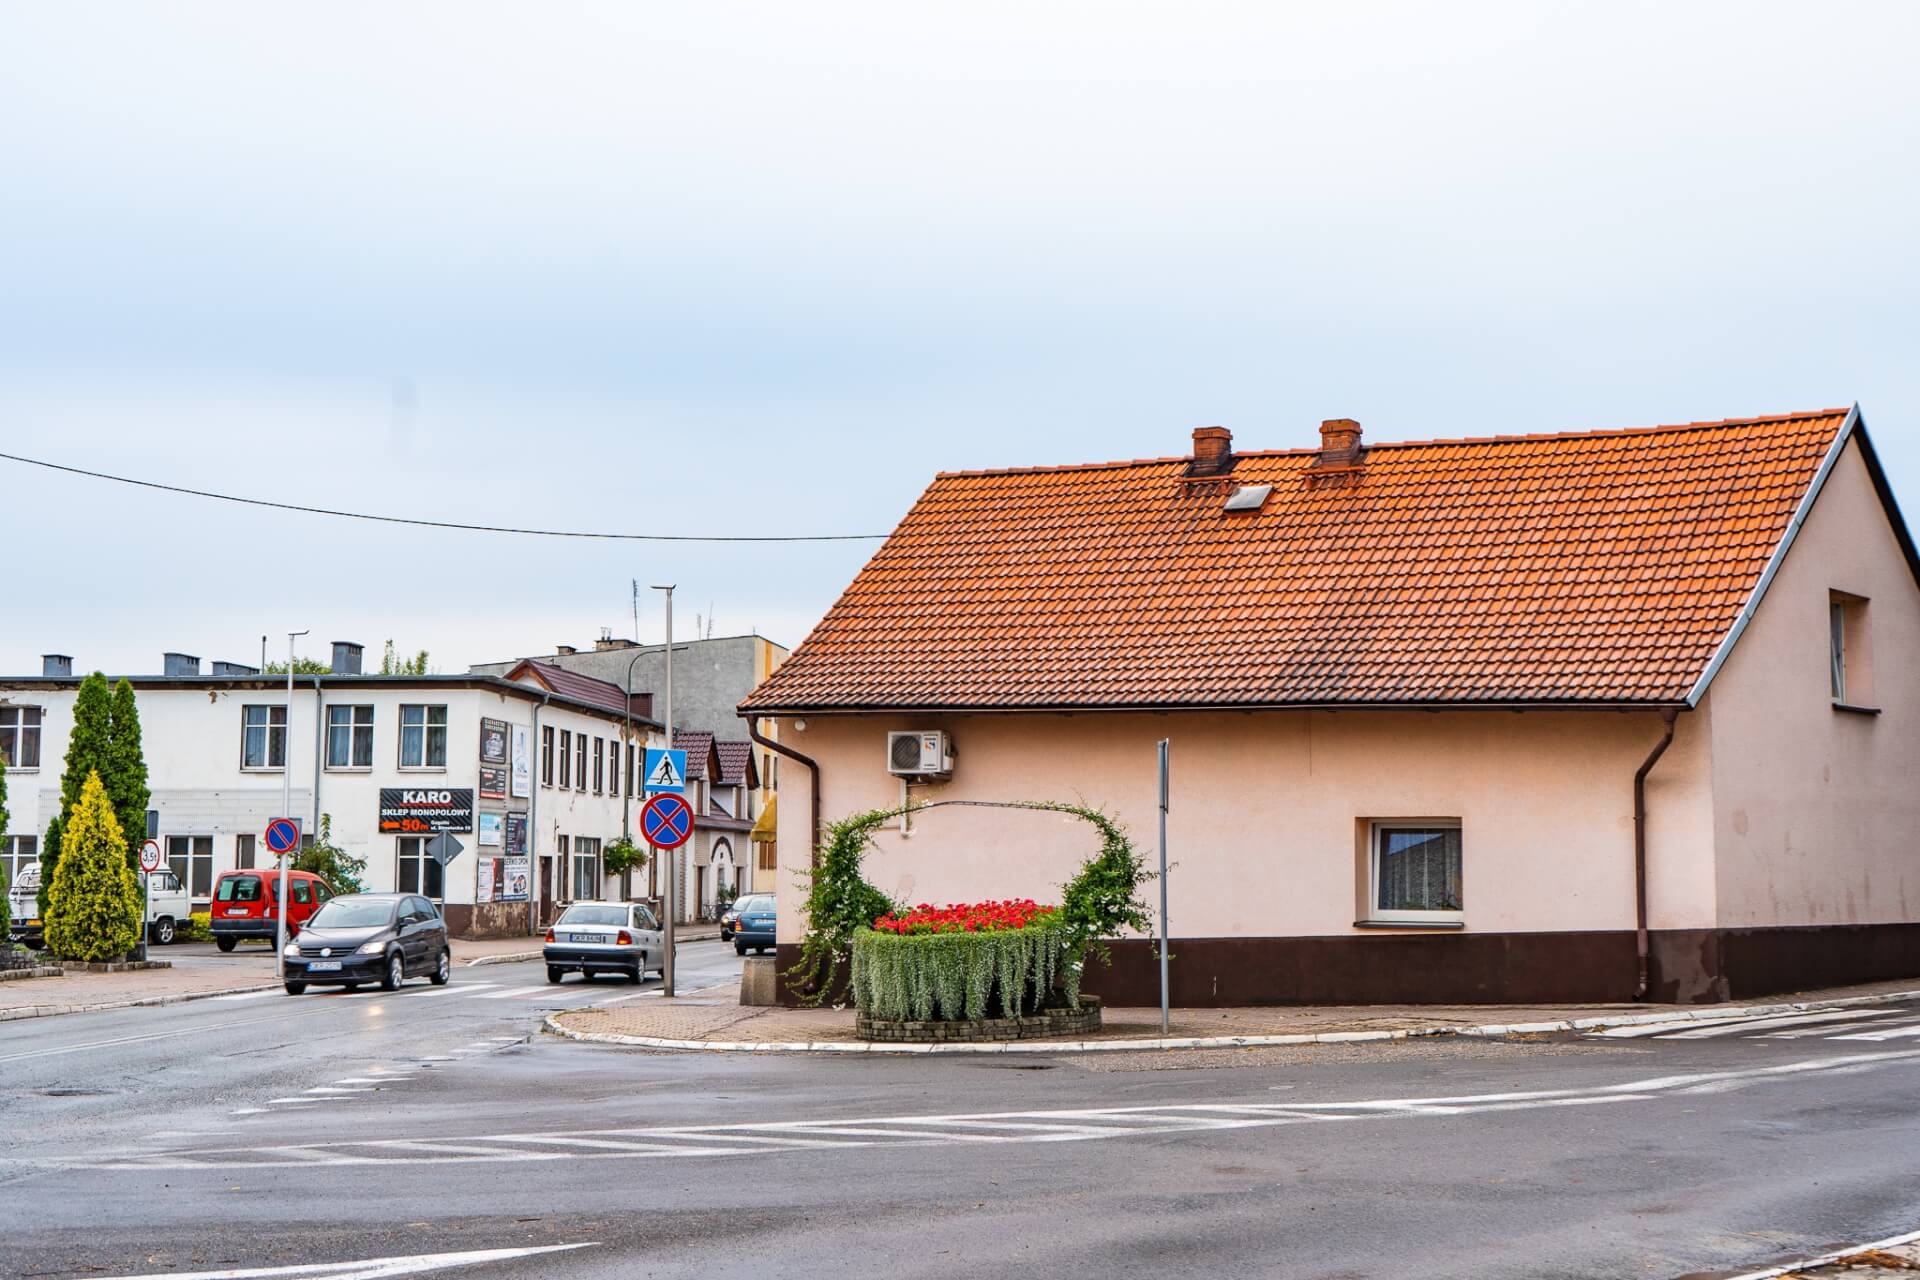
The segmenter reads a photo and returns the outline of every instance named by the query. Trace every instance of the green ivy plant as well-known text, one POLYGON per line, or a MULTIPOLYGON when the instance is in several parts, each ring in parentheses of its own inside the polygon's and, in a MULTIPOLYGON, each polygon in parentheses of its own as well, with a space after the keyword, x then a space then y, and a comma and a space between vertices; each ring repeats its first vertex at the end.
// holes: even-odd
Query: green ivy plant
POLYGON ((857 979, 853 996, 862 1009, 940 1007, 943 1017, 977 1017, 997 989, 1003 1010, 1037 1006, 1058 979, 1070 1006, 1076 1007, 1087 955, 1111 963, 1106 940, 1126 929, 1147 931, 1152 923, 1140 890, 1152 877, 1118 822, 1097 809, 1058 802, 935 801, 857 814, 829 826, 810 879, 805 907, 807 926, 798 961, 782 975, 800 1003, 816 1007, 841 994, 850 973, 857 979), (988 935, 872 935, 871 922, 899 906, 863 877, 862 862, 877 830, 895 817, 951 804, 1056 812, 1080 818, 1100 832, 1101 846, 1062 889, 1059 910, 1040 928, 988 935), (863 964, 852 964, 857 941, 863 964))

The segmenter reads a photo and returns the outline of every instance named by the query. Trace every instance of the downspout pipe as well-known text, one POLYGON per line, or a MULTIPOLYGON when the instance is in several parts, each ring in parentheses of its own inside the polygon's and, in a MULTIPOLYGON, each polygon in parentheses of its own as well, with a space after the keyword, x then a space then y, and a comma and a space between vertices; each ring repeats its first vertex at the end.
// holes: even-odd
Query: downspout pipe
MULTIPOLYGON (((538 776, 530 776, 528 828, 529 891, 528 896, 528 937, 534 936, 539 932, 541 851, 538 819, 541 782, 538 776)), ((530 750, 535 763, 530 773, 537 775, 545 764, 540 728, 541 713, 551 701, 551 690, 545 692, 533 711, 530 750)))
POLYGON ((1635 992, 1635 1000, 1646 1000, 1650 992, 1646 820, 1646 779, 1673 741, 1679 708, 1669 708, 1662 712, 1664 726, 1662 736, 1635 773, 1633 786, 1636 916, 1637 982, 1635 992))
POLYGON ((821 819, 821 792, 820 767, 813 759, 760 733, 756 717, 741 717, 746 721, 749 737, 755 742, 807 768, 810 776, 810 820, 812 827, 810 838, 810 867, 818 868, 819 831, 821 819))
POLYGON ((326 734, 322 677, 317 674, 311 677, 316 701, 316 735, 312 795, 312 825, 310 829, 314 839, 318 839, 321 811, 320 796, 322 777, 322 766, 326 734))

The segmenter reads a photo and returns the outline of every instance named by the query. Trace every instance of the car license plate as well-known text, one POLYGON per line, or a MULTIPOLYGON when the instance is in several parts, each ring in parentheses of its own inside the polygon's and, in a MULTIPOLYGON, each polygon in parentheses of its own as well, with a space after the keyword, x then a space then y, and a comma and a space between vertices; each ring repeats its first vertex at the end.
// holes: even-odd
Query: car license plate
POLYGON ((568 935, 570 941, 576 943, 602 943, 608 940, 600 935, 574 933, 568 935))
POLYGON ((337 960, 329 960, 327 961, 314 961, 309 963, 308 968, 312 971, 339 971, 342 967, 342 962, 337 960))
POLYGON ((248 913, 245 908, 228 908, 225 913, 228 917, 244 916, 248 913))

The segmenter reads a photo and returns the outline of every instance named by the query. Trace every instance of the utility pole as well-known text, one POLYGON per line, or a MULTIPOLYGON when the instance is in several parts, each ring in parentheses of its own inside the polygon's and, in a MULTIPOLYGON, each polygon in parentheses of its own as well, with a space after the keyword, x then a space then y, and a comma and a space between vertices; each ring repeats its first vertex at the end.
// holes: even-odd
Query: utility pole
MULTIPOLYGON (((665 936, 665 961, 663 969, 663 998, 675 997, 675 961, 676 957, 675 920, 678 902, 677 867, 679 849, 665 850, 667 862, 667 881, 664 928, 665 936)), ((665 592, 665 654, 663 716, 667 748, 671 750, 674 741, 672 659, 673 637, 673 600, 674 584, 656 585, 653 589, 665 592)))
POLYGON ((1169 943, 1167 864, 1167 824, 1170 784, 1169 740, 1163 739, 1158 742, 1159 790, 1158 818, 1159 828, 1159 879, 1160 883, 1159 950, 1161 1029, 1163 1038, 1170 1034, 1169 967, 1168 947, 1169 943))
MULTIPOLYGON (((280 816, 291 819, 291 754, 294 693, 294 640, 309 633, 305 630, 288 633, 287 693, 282 756, 283 786, 283 802, 280 816)), ((295 849, 281 856, 277 911, 276 972, 283 983, 286 975, 284 950, 288 940, 287 927, 290 886, 290 863, 299 850, 297 842, 295 849)), ((271 725, 267 729, 267 749, 270 760, 271 725)))

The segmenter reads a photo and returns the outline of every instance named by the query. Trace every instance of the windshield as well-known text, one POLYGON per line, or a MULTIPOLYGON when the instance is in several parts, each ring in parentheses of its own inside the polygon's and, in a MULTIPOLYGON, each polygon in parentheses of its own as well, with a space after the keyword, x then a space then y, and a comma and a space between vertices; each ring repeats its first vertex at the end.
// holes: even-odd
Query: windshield
POLYGON ((749 896, 739 900, 735 905, 737 913, 741 914, 754 913, 770 913, 773 909, 773 904, 770 897, 762 896, 749 896))
POLYGON ((309 922, 309 928, 360 928, 381 926, 390 923, 394 914, 395 904, 390 901, 356 901, 341 897, 329 901, 313 914, 309 922))
POLYGON ((576 905, 568 908, 559 921, 560 924, 579 925, 606 925, 619 926, 628 924, 629 917, 627 908, 615 906, 597 905, 576 905))

